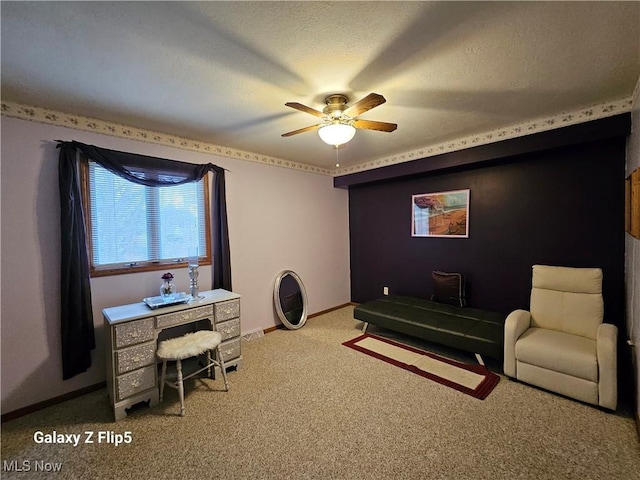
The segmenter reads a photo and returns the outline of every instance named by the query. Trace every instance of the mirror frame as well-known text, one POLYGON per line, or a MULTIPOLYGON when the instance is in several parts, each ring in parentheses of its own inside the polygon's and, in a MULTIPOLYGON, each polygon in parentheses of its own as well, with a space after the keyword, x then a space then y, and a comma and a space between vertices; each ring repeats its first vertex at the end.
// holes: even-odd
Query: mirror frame
POLYGON ((276 278, 274 289, 274 303, 278 317, 283 324, 289 329, 295 330, 301 328, 306 323, 307 317, 307 297, 306 290, 299 276, 291 270, 285 270, 280 272, 276 278), (296 324, 289 322, 284 313, 280 300, 280 290, 282 279, 289 274, 297 283, 300 288, 302 299, 303 309, 300 322, 296 324))

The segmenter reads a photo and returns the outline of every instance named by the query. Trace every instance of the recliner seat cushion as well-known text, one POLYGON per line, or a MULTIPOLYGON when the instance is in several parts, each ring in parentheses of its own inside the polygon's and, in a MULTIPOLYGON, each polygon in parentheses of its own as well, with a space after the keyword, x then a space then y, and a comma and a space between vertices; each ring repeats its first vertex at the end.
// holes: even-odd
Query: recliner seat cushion
POLYGON ((598 370, 596 346, 596 341, 587 338, 556 331, 533 327, 527 330, 518 340, 515 345, 515 356, 518 361, 537 366, 545 369, 562 373, 594 382, 598 382, 598 370))

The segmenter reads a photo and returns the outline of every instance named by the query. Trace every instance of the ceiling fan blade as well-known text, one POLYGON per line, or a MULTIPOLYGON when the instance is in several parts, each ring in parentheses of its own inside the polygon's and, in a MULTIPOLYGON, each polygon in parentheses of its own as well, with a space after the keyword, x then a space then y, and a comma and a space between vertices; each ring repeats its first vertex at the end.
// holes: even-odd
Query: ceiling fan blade
POLYGON ((303 112, 308 113, 321 118, 325 116, 324 113, 321 112, 305 105, 295 102, 288 102, 284 105, 295 109, 296 109, 303 112))
POLYGON ((353 126, 357 128, 374 130, 388 132, 392 132, 397 129, 397 124, 375 121, 357 119, 353 122, 353 126))
POLYGON ((376 93, 371 93, 351 106, 347 108, 343 113, 351 117, 355 117, 369 110, 386 102, 386 100, 383 96, 376 93))
POLYGON ((284 137, 287 137, 292 136, 297 134, 315 130, 319 128, 322 124, 316 124, 318 125, 314 125, 306 127, 296 130, 285 133, 280 136, 284 137))

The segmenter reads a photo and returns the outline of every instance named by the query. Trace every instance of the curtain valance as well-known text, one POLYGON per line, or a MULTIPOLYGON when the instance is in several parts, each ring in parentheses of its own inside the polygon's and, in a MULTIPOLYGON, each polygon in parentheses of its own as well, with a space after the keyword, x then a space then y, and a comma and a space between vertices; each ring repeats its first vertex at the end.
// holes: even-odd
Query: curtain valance
POLYGON ((83 153, 92 160, 111 172, 137 184, 154 187, 177 185, 200 180, 210 171, 220 174, 224 172, 222 168, 210 163, 206 164, 196 164, 107 149, 74 141, 70 142, 59 142, 61 146, 69 145, 83 153))

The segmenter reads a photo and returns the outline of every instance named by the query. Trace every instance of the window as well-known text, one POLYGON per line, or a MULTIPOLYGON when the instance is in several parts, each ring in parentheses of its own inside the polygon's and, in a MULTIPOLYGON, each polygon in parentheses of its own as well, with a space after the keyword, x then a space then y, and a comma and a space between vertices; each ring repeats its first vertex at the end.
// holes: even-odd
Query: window
POLYGON ((170 265, 185 263, 189 257, 198 256, 200 264, 211 264, 209 226, 208 185, 207 176, 197 182, 165 187, 149 187, 133 183, 109 171, 91 160, 84 164, 84 200, 90 259, 91 275, 96 276, 166 268, 170 265))

